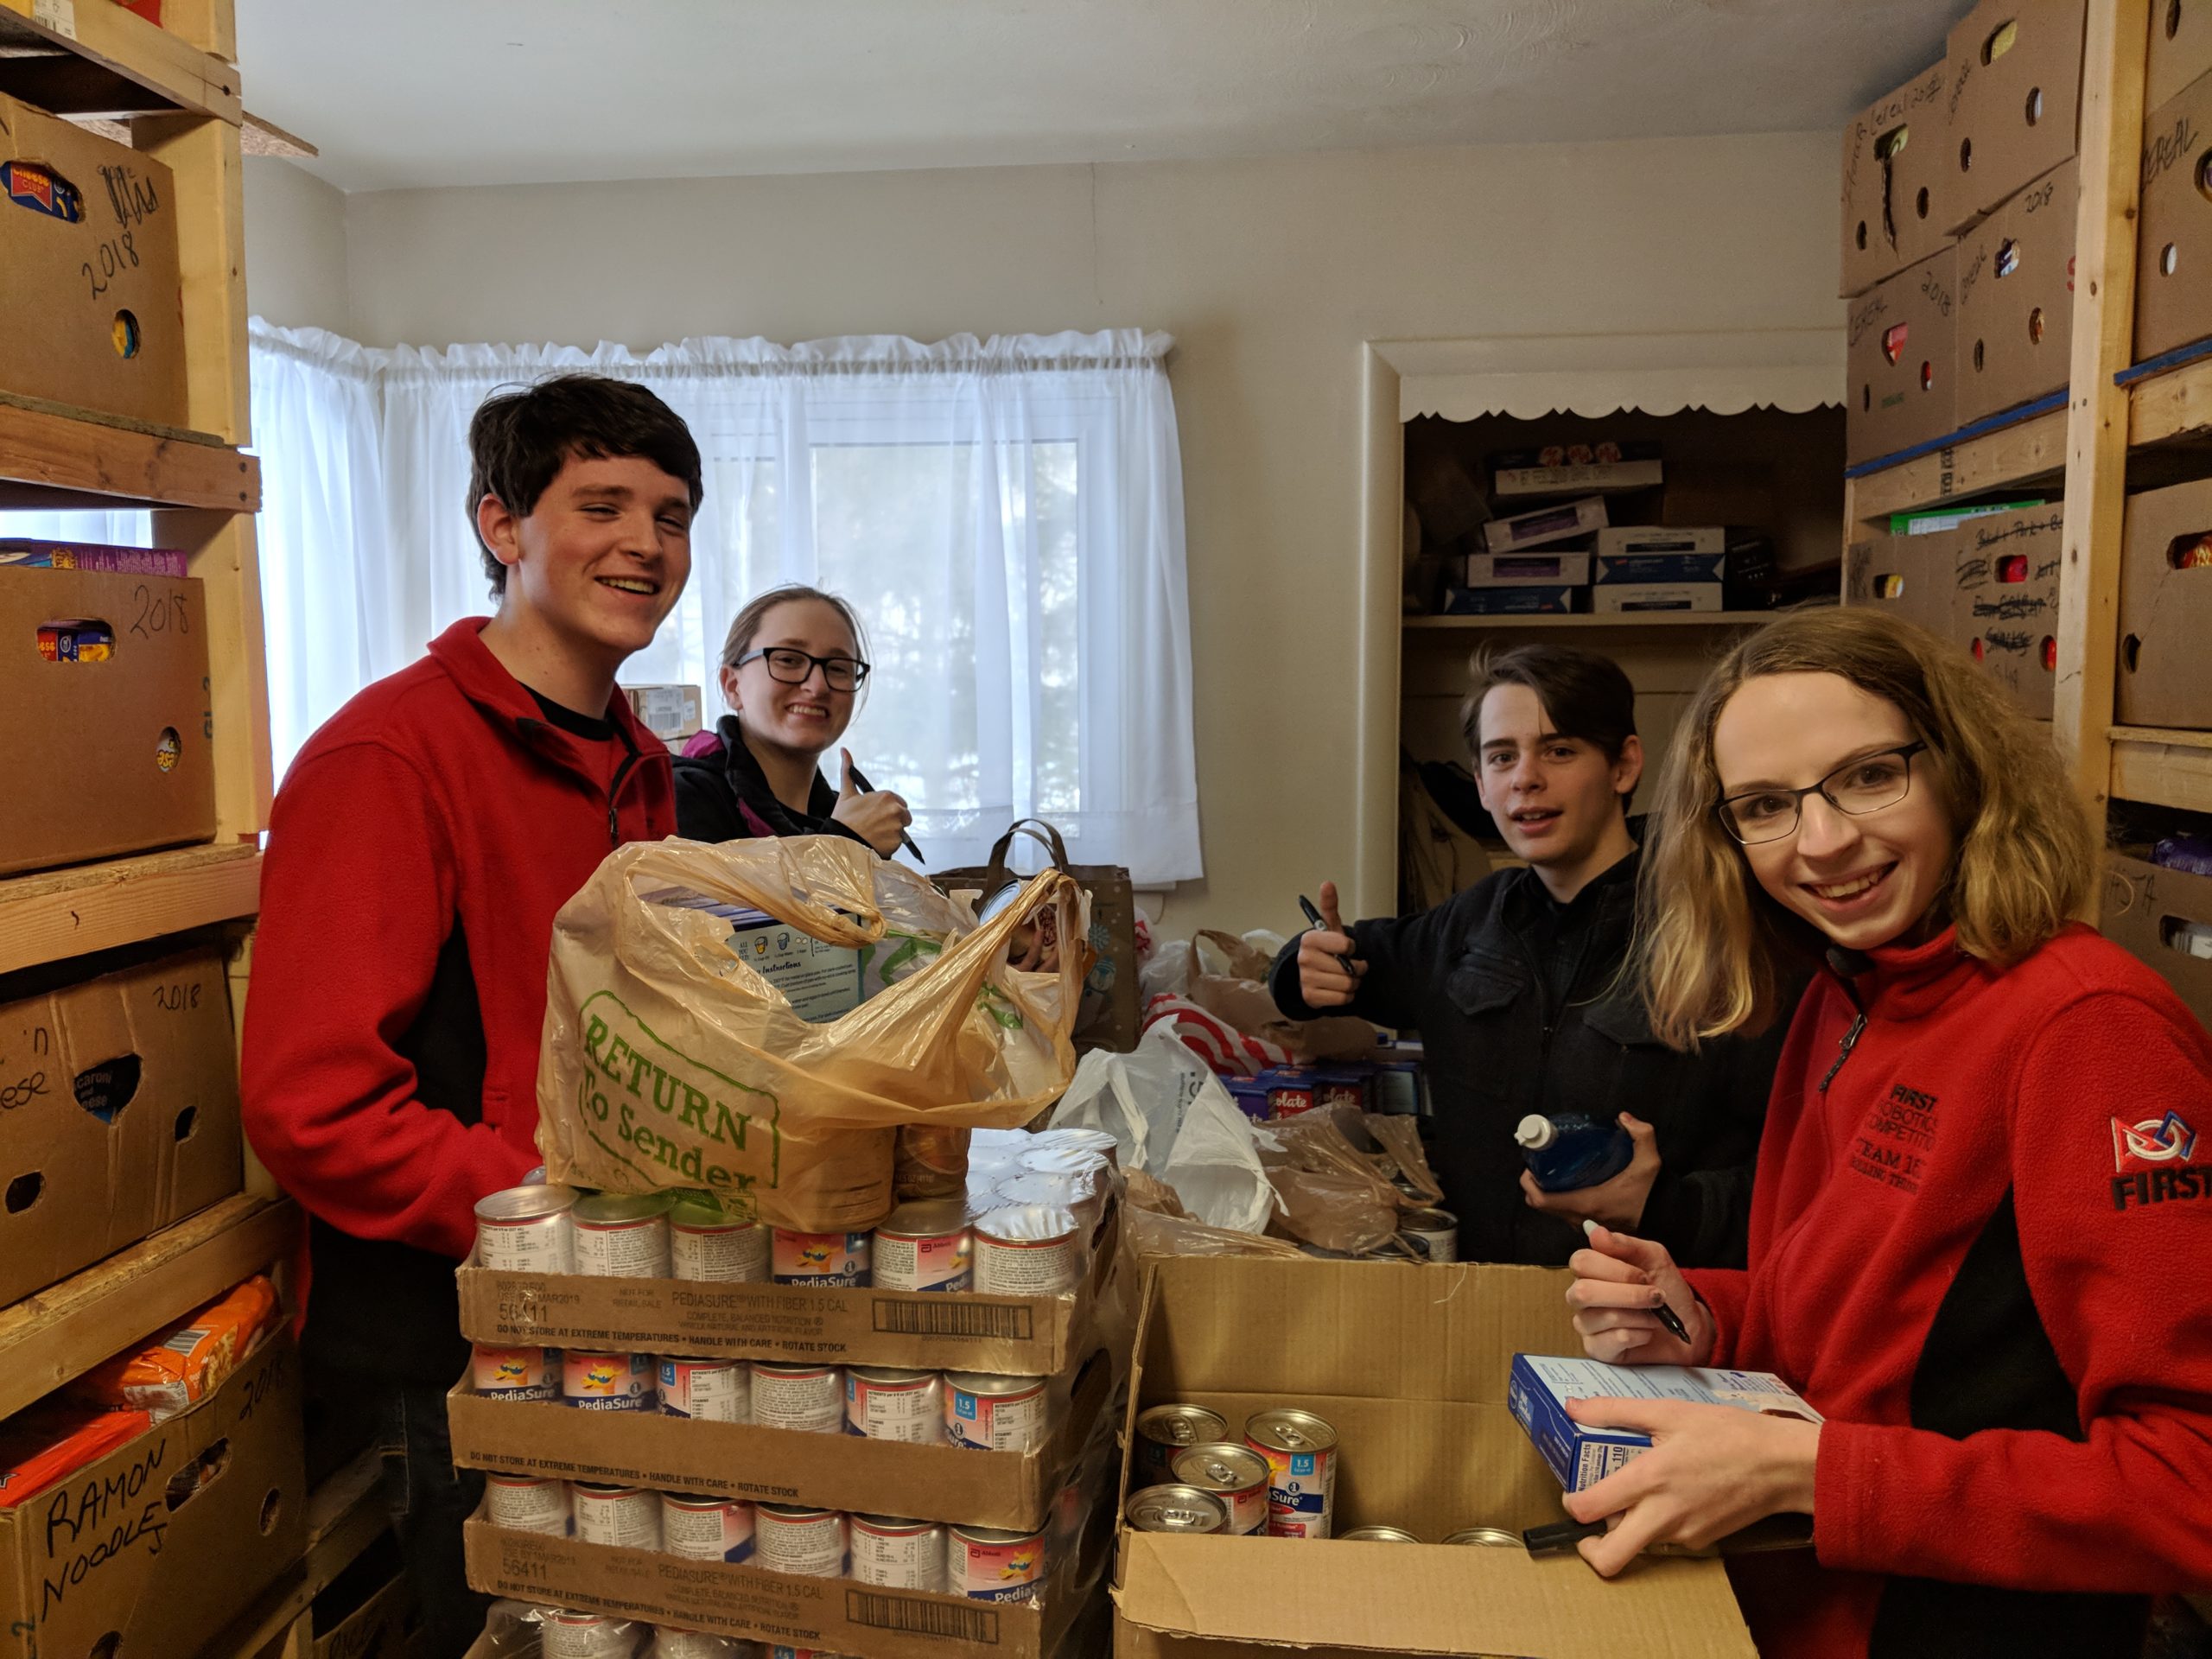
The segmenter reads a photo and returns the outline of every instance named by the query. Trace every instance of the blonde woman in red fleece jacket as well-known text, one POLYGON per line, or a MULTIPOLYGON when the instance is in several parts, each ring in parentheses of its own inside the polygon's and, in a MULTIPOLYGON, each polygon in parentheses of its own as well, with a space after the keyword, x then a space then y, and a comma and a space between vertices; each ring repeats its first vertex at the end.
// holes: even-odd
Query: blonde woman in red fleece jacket
POLYGON ((2044 730, 2020 715, 1955 648, 1885 615, 1844 609, 1784 617, 1741 643, 1714 671, 1681 727, 1660 813, 1639 957, 1656 1033, 1682 1046, 1764 1022, 1783 963, 1800 952, 1825 959, 1789 1031, 1757 1166, 1746 1270, 1679 1271, 1660 1245, 1599 1229, 1573 1261, 1575 1321, 1592 1357, 1615 1363, 1717 1364, 1780 1373, 1825 1415, 1821 1425, 1677 1402, 1581 1402, 1577 1417, 1651 1433, 1654 1449, 1566 1503, 1576 1519, 1614 1523, 1582 1551, 1607 1576, 1655 1542, 1702 1544, 1770 1513, 1809 1513, 1814 1549, 1737 1558, 1731 1574, 1763 1651, 1795 1659, 1896 1656, 2137 1656, 2149 1596, 2212 1582, 2212 1039, 2154 973, 2077 922, 2094 880, 2096 840, 2044 730), (1662 1299, 1683 1316, 1690 1340, 1671 1337, 1651 1310, 1662 1299))

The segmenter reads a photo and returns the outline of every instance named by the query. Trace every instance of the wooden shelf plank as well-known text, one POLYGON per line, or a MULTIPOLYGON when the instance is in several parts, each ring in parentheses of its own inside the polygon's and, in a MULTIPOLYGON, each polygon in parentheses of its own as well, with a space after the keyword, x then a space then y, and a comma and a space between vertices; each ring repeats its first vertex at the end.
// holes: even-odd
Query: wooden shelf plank
POLYGON ((390 1519, 382 1486, 383 1459, 373 1446, 309 1494, 307 1516, 308 1542, 301 1559, 280 1575, 257 1601, 202 1650, 201 1659, 250 1659, 268 1650, 310 1607, 315 1599, 386 1529, 390 1519))
POLYGON ((4 1418, 288 1254, 296 1245, 303 1223, 301 1212, 293 1202, 239 1196, 223 1201, 0 1313, 0 1418, 4 1418))
POLYGON ((251 514, 260 507, 260 468, 257 458, 200 435, 149 427, 43 402, 0 396, 0 508, 58 509, 177 506, 251 514))
POLYGON ((1755 626, 1783 613, 1776 611, 1712 613, 1670 612, 1514 615, 1430 615, 1405 617, 1402 626, 1408 630, 1512 629, 1525 628, 1605 628, 1689 627, 1727 628, 1755 626))
POLYGON ((2212 812, 2212 732, 2113 726, 2108 733, 2111 749, 2110 791, 2113 798, 2198 812, 2212 812))
POLYGON ((0 973, 252 915, 257 910, 261 853, 250 843, 214 843, 17 876, 0 881, 0 973))
POLYGON ((1891 513, 1920 510, 1953 500, 2063 478, 2067 452, 2067 411, 2060 410, 1854 480, 1850 508, 1855 523, 1884 522, 1891 513))
POLYGON ((60 114, 109 116, 175 113, 209 117, 235 126, 242 119, 238 73, 232 63, 107 0, 60 0, 50 8, 36 0, 0 0, 0 89, 60 114))
POLYGON ((2132 388, 2129 442, 2136 448, 2181 438, 2212 435, 2212 357, 2200 359, 2172 371, 2137 382, 2132 388))

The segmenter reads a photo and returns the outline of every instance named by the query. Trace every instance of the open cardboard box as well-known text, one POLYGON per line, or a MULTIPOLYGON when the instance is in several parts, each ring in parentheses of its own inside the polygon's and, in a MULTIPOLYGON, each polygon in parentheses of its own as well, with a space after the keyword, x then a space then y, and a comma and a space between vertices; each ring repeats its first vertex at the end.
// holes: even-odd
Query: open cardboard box
POLYGON ((2146 847, 2106 852, 2100 924, 2105 937, 2126 949, 2164 978, 2199 1020, 2212 1028, 2212 962, 2177 949, 2174 936, 2188 923, 2212 925, 2212 878, 2149 863, 2146 847))
POLYGON ((500 1401, 480 1395, 466 1376, 447 1396, 454 1462, 464 1466, 525 1476, 613 1483, 1012 1529, 1029 1530, 1043 1525, 1109 1397, 1117 1367, 1102 1349, 1078 1376, 1056 1433, 1044 1447, 1028 1453, 986 1452, 623 1411, 581 1412, 558 1403, 500 1401))
POLYGON ((289 1335, 281 1332, 263 1344, 212 1396, 0 1515, 0 1651, 14 1659, 106 1654, 159 1656, 196 1653, 302 1553, 306 1535, 298 1353, 289 1335))
POLYGON ((474 1343, 489 1346, 534 1345, 710 1357, 736 1357, 981 1371, 1001 1375, 1056 1376, 1071 1370, 1098 1345, 1102 1312, 1111 1324, 1118 1210, 1110 1211, 1095 1236, 1088 1275, 1074 1293, 1055 1297, 1022 1297, 505 1272, 482 1268, 474 1255, 457 1270, 461 1332, 474 1343))
MULTIPOLYGON (((1161 1261, 1147 1279, 1124 1443, 1141 1408, 1180 1401, 1217 1410, 1236 1431, 1253 1411, 1286 1404, 1317 1410, 1340 1434, 1333 1525, 1397 1524, 1431 1541, 1469 1525, 1522 1529, 1563 1518, 1560 1487, 1506 1406, 1512 1354, 1580 1352, 1563 1298, 1567 1273, 1532 1268, 1185 1257, 1161 1261)), ((1154 1534, 1122 1529, 1117 1541, 1116 1655, 1224 1659, 1294 1645, 1317 1659, 1378 1652, 1573 1659, 1751 1659, 1756 1652, 1718 1559, 1646 1558, 1615 1581, 1600 1580, 1574 1553, 1535 1557, 1515 1548, 1154 1534)))

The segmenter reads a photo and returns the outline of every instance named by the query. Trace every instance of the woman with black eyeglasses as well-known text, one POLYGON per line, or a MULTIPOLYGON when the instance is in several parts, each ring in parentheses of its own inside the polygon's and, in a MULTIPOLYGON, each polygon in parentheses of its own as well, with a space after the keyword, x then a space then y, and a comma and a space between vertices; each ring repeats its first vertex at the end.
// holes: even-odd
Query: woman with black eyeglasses
POLYGON ((840 743, 869 671, 861 624, 848 601, 810 587, 788 584, 759 594, 738 613, 727 636, 718 678, 732 713, 690 741, 675 764, 677 830, 686 839, 718 842, 760 836, 843 834, 887 856, 899 850, 912 818, 906 801, 895 792, 867 791, 857 777, 849 751, 841 750, 841 785, 834 789, 818 768, 822 755, 840 743))

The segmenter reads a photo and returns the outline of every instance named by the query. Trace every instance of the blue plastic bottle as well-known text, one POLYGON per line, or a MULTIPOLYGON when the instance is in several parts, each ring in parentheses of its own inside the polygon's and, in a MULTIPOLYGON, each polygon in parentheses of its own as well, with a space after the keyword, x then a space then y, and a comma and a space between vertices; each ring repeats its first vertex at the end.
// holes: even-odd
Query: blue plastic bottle
POLYGON ((1626 1167, 1633 1156, 1633 1143, 1626 1129, 1615 1123, 1604 1123, 1583 1114, 1567 1114, 1554 1117, 1531 1114, 1522 1120, 1514 1135, 1537 1185, 1546 1192, 1572 1191, 1601 1184, 1626 1167))

